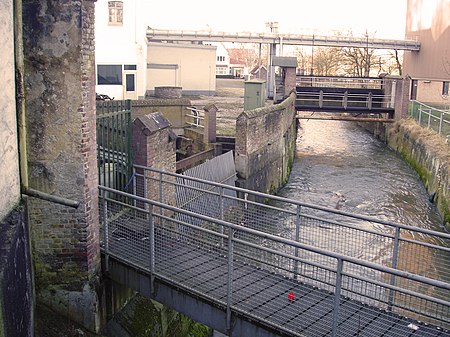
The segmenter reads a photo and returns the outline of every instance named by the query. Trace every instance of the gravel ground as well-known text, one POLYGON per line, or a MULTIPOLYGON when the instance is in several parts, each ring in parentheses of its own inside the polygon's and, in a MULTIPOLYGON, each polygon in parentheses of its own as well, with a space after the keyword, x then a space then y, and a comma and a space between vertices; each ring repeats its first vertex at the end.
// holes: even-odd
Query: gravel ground
POLYGON ((214 103, 218 108, 216 119, 217 135, 224 136, 235 136, 235 125, 236 119, 243 110, 244 102, 244 81, 241 79, 216 79, 216 96, 199 96, 190 98, 193 105, 199 108, 209 104, 214 103))

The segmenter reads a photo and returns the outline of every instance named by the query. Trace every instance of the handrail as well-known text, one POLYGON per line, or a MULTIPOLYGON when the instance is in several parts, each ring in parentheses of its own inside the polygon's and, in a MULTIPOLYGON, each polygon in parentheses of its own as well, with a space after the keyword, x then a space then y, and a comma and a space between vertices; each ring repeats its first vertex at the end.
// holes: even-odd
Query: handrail
MULTIPOLYGON (((299 248, 326 256, 359 265, 379 271, 388 273, 420 282, 429 285, 436 286, 443 289, 450 290, 450 283, 440 281, 422 276, 383 266, 370 262, 350 257, 346 255, 333 252, 274 235, 249 228, 200 214, 148 199, 117 190, 104 186, 98 185, 99 190, 109 192, 154 206, 154 207, 163 208, 170 211, 179 213, 208 222, 212 222, 222 226, 259 236, 264 239, 268 239, 294 247, 299 248)), ((450 301, 444 301, 445 305, 450 306, 450 301)), ((206 231, 204 228, 195 227, 201 231, 206 231)), ((165 219, 173 221, 169 216, 165 219)), ((107 198, 110 201, 116 202, 115 200, 107 198)), ((392 286, 386 284, 387 288, 392 286)), ((161 214, 157 216, 163 217, 161 214)), ((189 223, 183 223, 189 225, 189 223)), ((299 259, 297 256, 295 259, 299 259)))
MULTIPOLYGON (((103 228, 103 251, 108 262, 110 256, 119 258, 125 263, 149 273, 152 290, 155 277, 209 299, 227 308, 227 327, 231 326, 231 312, 249 313, 232 301, 234 289, 232 285, 234 269, 233 265, 238 260, 244 258, 251 265, 258 266, 251 263, 253 249, 258 252, 254 255, 259 258, 265 254, 271 254, 292 262, 281 267, 289 273, 288 280, 294 280, 299 270, 296 263, 310 265, 333 274, 322 279, 320 275, 310 279, 332 288, 334 294, 332 336, 338 336, 338 323, 342 296, 355 296, 356 300, 366 301, 384 306, 388 305, 388 310, 402 314, 406 311, 416 316, 421 320, 431 320, 432 324, 441 324, 445 327, 450 325, 449 317, 443 316, 450 306, 449 297, 441 298, 407 287, 401 282, 396 284, 389 281, 389 277, 407 281, 407 285, 411 282, 416 282, 419 289, 427 287, 446 292, 450 291, 450 283, 360 259, 265 232, 159 202, 99 185, 103 228), (219 249, 227 267, 226 278, 227 296, 220 298, 202 292, 198 287, 192 288, 170 277, 164 272, 172 267, 164 261, 159 261, 159 268, 155 263, 155 255, 157 248, 164 257, 164 250, 172 247, 161 240, 155 240, 156 230, 160 233, 165 228, 178 236, 178 240, 189 239, 189 231, 173 229, 173 225, 189 228, 199 235, 203 234, 216 237, 216 241, 210 241, 206 238, 192 240, 194 250, 204 245, 206 249, 219 249), (138 263, 132 258, 138 251, 142 255, 143 241, 138 238, 127 240, 127 247, 122 244, 118 246, 111 242, 111 234, 115 228, 135 225, 139 220, 142 224, 150 244, 145 246, 149 251, 150 261, 147 254, 143 258, 142 263, 138 263), (382 273, 385 277, 379 279, 355 273, 353 266, 357 266, 382 273), (378 298, 376 293, 366 290, 367 286, 376 287, 389 292, 389 298, 378 298), (331 265, 325 260, 310 259, 307 255, 297 255, 298 251, 316 254, 321 257, 330 259, 335 262, 331 265), (272 242, 273 246, 266 246, 249 239, 256 236, 262 241, 272 242), (412 297, 407 301, 393 301, 394 295, 412 297), (113 195, 120 196, 120 200, 130 200, 131 204, 112 199, 113 195), (189 219, 195 219, 209 225, 204 227, 197 224, 189 219), (221 227, 221 232, 210 228, 211 224, 221 227), (118 223, 121 214, 125 214, 124 223, 118 223), (366 286, 362 288, 357 286, 358 282, 363 282, 366 286), (282 250, 281 245, 292 248, 282 250), (135 210, 127 213, 126 208, 135 210), (217 245, 221 238, 222 244, 217 245), (133 244, 137 250, 133 251, 133 244)), ((265 268, 278 267, 267 260, 265 268)), ((277 324, 268 320, 266 324, 277 324)))
POLYGON ((450 239, 450 233, 446 233, 410 226, 360 214, 352 213, 326 207, 314 204, 307 203, 291 199, 268 194, 228 185, 197 178, 169 172, 155 168, 151 168, 140 165, 134 165, 134 167, 174 177, 178 177, 196 182, 210 185, 231 190, 244 194, 251 194, 265 200, 271 199, 275 201, 283 201, 297 206, 301 206, 326 212, 350 217, 362 220, 386 225, 394 228, 398 228, 415 231, 421 233, 441 237, 446 239, 450 239))

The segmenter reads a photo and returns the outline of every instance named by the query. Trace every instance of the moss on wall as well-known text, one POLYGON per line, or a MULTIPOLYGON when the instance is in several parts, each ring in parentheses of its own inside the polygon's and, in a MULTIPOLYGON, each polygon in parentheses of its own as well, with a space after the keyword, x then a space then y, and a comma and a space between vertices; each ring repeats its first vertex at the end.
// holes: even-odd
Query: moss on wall
POLYGON ((403 119, 393 124, 388 131, 387 136, 389 146, 398 152, 411 166, 416 171, 430 195, 430 199, 435 203, 447 229, 450 230, 450 144, 441 136, 430 130, 422 128, 414 121, 410 119, 403 119))

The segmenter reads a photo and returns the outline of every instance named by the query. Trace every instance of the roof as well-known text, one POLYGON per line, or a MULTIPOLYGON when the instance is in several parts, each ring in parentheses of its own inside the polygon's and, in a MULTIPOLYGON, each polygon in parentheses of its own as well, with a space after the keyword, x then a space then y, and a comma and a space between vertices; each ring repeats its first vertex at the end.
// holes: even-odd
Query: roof
POLYGON ((163 129, 167 128, 171 126, 170 122, 164 117, 162 113, 158 112, 156 112, 143 116, 138 117, 134 122, 135 123, 139 123, 141 124, 143 129, 142 130, 144 133, 148 135, 156 132, 163 129))
POLYGON ((272 65, 276 66, 287 67, 292 67, 296 68, 297 66, 297 58, 295 57, 288 57, 275 56, 272 60, 272 65))

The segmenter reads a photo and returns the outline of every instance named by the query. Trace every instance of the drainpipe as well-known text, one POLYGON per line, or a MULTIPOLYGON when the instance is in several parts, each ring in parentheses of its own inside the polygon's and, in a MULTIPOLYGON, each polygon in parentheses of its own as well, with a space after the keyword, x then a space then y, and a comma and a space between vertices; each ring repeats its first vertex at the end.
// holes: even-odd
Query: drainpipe
POLYGON ((18 137, 20 182, 21 193, 33 197, 74 208, 79 208, 80 202, 52 195, 39 191, 30 188, 28 178, 28 168, 26 115, 25 100, 25 91, 24 74, 25 72, 23 46, 23 32, 22 27, 23 23, 22 16, 22 0, 14 1, 14 40, 16 92, 16 107, 17 121, 18 137))
POLYGON ((14 1, 14 42, 15 54, 16 100, 17 123, 18 131, 19 160, 20 178, 21 188, 22 192, 28 188, 28 176, 27 153, 27 139, 25 107, 25 95, 24 72, 23 38, 22 24, 23 26, 22 17, 22 1, 14 1))

